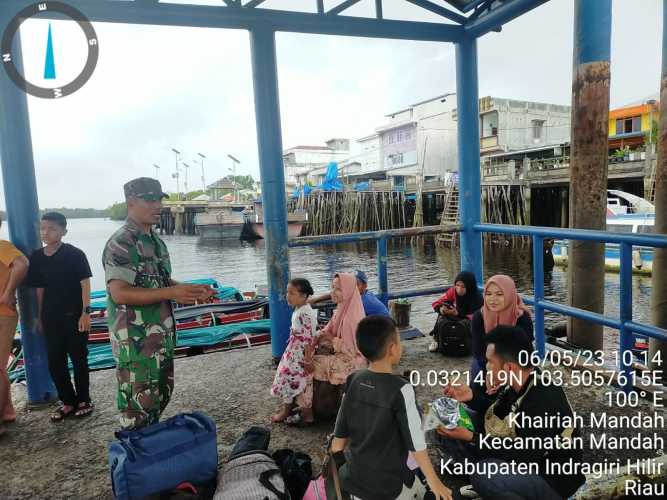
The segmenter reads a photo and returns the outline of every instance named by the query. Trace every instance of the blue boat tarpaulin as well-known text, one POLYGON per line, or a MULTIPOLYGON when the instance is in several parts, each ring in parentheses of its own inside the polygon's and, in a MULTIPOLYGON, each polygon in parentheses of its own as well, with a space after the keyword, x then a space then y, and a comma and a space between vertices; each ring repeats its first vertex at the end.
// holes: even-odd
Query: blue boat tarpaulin
MULTIPOLYGON (((215 346, 242 334, 250 335, 265 334, 270 332, 270 319, 255 320, 210 327, 197 328, 177 331, 177 347, 215 346)), ((115 363, 110 343, 88 345, 88 354, 89 368, 93 370, 113 368, 115 363)), ((25 370, 22 366, 8 373, 11 382, 25 379, 25 370)), ((71 373, 72 371, 71 361, 68 365, 71 373)))
MULTIPOLYGON (((209 285, 215 289, 217 298, 222 301, 231 300, 243 300, 243 296, 238 289, 234 287, 221 285, 217 280, 210 278, 188 280, 184 283, 201 284, 209 285)), ((93 310, 105 310, 107 307, 107 295, 105 290, 91 292, 91 303, 90 305, 93 310)))

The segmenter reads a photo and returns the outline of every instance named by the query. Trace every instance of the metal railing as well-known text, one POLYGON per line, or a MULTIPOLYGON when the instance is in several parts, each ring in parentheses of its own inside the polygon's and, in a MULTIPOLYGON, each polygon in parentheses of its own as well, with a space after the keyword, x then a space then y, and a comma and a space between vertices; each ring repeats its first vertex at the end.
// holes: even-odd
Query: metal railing
POLYGON ((311 236, 293 238, 289 240, 289 247, 298 247, 367 241, 376 241, 377 249, 377 270, 379 286, 378 295, 379 299, 386 305, 389 299, 412 297, 442 293, 449 287, 438 287, 421 289, 407 290, 394 293, 389 292, 388 283, 387 264, 388 260, 387 243, 389 239, 421 236, 459 232, 462 228, 458 225, 439 225, 421 227, 354 233, 349 233, 333 235, 311 236))
POLYGON ((667 330, 653 326, 634 322, 632 310, 632 249, 633 245, 657 248, 667 248, 667 237, 655 235, 640 235, 578 229, 562 229, 527 226, 513 226, 489 224, 475 224, 474 231, 532 237, 534 296, 526 301, 534 306, 535 314, 535 330, 536 348, 542 358, 546 350, 546 339, 544 329, 544 312, 550 311, 619 330, 620 334, 618 365, 618 370, 624 375, 620 384, 626 392, 632 389, 632 356, 627 356, 624 352, 631 352, 635 333, 661 340, 667 341, 667 330), (543 244, 544 238, 554 238, 605 243, 615 243, 620 245, 620 313, 618 319, 570 306, 558 304, 544 299, 543 244))
MULTIPOLYGON (((533 276, 534 296, 526 298, 526 302, 534 306, 535 316, 534 324, 536 349, 542 359, 546 353, 546 338, 544 328, 544 313, 549 311, 616 329, 620 331, 618 369, 624 376, 618 380, 624 391, 632 390, 632 356, 626 356, 624 352, 631 352, 635 333, 667 342, 667 330, 633 321, 632 304, 632 246, 641 246, 667 249, 667 237, 659 235, 642 235, 578 229, 567 229, 527 226, 516 226, 489 224, 474 224, 474 231, 482 233, 492 233, 532 237, 533 250, 533 276), (617 319, 600 314, 546 300, 544 295, 543 244, 545 238, 551 238, 620 244, 620 313, 617 319)), ((440 225, 415 228, 294 238, 289 241, 289 247, 311 246, 364 241, 377 241, 377 270, 379 282, 379 298, 386 304, 389 299, 430 295, 444 292, 449 287, 441 287, 407 290, 391 293, 388 288, 387 269, 387 239, 460 232, 462 228, 458 225, 444 226, 440 225)))

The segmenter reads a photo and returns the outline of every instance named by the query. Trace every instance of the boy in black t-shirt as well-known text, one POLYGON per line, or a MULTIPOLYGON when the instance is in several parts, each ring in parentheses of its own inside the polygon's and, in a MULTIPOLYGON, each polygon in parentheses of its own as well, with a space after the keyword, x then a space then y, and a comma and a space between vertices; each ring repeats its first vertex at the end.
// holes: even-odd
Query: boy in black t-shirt
POLYGON ((63 405, 51 415, 52 422, 58 422, 69 416, 81 417, 90 414, 93 409, 89 394, 88 341, 88 333, 90 329, 90 279, 92 275, 86 256, 81 250, 61 241, 66 232, 67 220, 61 213, 50 212, 43 215, 40 224, 40 235, 45 247, 34 251, 30 258, 28 285, 37 288, 37 293, 41 325, 40 329, 45 336, 49 370, 63 405), (72 362, 76 392, 72 385, 67 360, 68 354, 72 362))
POLYGON ((451 491, 442 484, 435 471, 428 455, 413 387, 404 379, 391 373, 400 360, 402 351, 399 333, 394 320, 385 316, 375 315, 366 317, 359 323, 356 335, 359 350, 370 362, 369 369, 357 371, 348 377, 345 392, 337 418, 331 450, 339 470, 342 488, 355 497, 365 500, 389 500, 393 499, 422 498, 424 494, 423 485, 407 465, 410 451, 423 473, 436 499, 451 500, 451 491), (349 447, 348 462, 343 452, 349 447))

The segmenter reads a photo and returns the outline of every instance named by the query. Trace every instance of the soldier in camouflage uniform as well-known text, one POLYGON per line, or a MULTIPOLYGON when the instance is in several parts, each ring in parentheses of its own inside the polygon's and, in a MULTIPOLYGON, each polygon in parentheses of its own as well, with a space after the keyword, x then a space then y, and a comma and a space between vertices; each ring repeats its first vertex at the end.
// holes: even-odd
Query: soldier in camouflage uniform
POLYGON ((128 208, 128 218, 125 225, 113 234, 105 246, 103 257, 108 296, 108 322, 113 351, 117 366, 116 370, 118 383, 117 404, 121 414, 120 419, 121 427, 127 429, 137 428, 157 422, 170 399, 174 387, 173 360, 176 338, 175 324, 171 300, 185 304, 206 300, 215 293, 208 285, 179 284, 172 280, 169 254, 166 246, 152 228, 160 219, 163 194, 159 181, 148 178, 137 178, 125 184, 124 190, 128 208))

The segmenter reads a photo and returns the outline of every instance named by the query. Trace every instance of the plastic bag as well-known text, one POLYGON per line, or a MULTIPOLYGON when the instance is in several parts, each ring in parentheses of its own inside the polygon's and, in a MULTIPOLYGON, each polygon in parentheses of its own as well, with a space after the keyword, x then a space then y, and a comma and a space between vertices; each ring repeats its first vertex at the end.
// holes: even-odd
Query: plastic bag
POLYGON ((434 430, 441 426, 447 429, 453 429, 459 426, 463 427, 471 431, 474 431, 473 423, 464 406, 454 399, 443 396, 430 403, 427 407, 425 413, 422 426, 424 431, 434 430))

